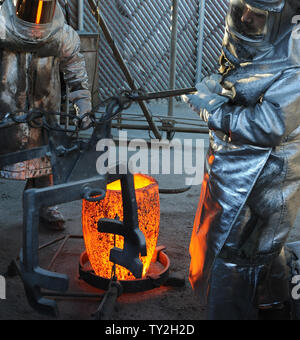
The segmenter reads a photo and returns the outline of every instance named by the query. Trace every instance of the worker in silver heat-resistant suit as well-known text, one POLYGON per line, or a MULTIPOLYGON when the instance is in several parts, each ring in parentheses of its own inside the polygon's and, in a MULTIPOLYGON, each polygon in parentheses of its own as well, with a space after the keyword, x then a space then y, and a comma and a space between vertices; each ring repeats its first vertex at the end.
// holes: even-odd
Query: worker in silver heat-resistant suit
MULTIPOLYGON (((88 89, 88 81, 84 58, 79 52, 80 48, 80 40, 78 34, 69 26, 65 24, 63 12, 56 0, 39 1, 35 0, 7 0, 1 5, 0 12, 0 112, 4 113, 34 110, 41 110, 47 112, 59 112, 61 105, 61 89, 60 72, 64 74, 64 79, 70 90, 70 98, 78 114, 83 115, 91 111, 91 95, 88 89)), ((0 177, 17 180, 28 180, 26 188, 35 187, 45 187, 51 185, 51 167, 49 159, 47 157, 20 163, 0 169, 0 177)), ((39 146, 47 143, 42 130, 29 127, 26 123, 4 130, 0 130, 0 154, 18 151, 39 146)), ((65 222, 63 217, 56 207, 49 207, 42 210, 40 214, 41 218, 49 228, 56 230, 64 230, 65 222)), ((48 115, 47 120, 56 119, 58 117, 48 115)))
POLYGON ((207 318, 215 320, 226 319, 257 319, 261 308, 277 307, 289 300, 289 292, 284 251, 284 244, 295 221, 300 202, 300 41, 295 33, 292 17, 296 14, 297 0, 230 0, 222 51, 220 73, 207 77, 197 86, 198 92, 183 98, 208 124, 210 131, 210 146, 206 161, 206 170, 190 245, 191 262, 190 267, 190 281, 202 304, 207 304, 207 318))

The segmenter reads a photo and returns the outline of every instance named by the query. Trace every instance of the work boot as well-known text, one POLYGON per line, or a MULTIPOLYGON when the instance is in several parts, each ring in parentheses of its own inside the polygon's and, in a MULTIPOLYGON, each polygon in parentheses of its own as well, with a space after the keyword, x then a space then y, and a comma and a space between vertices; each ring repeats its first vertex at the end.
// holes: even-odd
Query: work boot
POLYGON ((59 212, 58 207, 54 207, 42 208, 40 212, 40 222, 48 228, 48 229, 56 231, 61 231, 65 230, 65 220, 61 212, 59 212))

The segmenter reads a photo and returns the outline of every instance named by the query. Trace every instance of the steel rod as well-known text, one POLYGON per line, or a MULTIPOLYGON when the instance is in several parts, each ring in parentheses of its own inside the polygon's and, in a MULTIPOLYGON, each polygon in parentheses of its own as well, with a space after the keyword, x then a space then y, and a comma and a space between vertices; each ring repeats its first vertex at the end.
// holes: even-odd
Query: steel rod
POLYGON ((199 7, 199 13, 198 34, 197 55, 197 62, 196 79, 195 79, 198 84, 201 80, 202 76, 203 56, 204 33, 205 12, 205 10, 206 0, 200 0, 199 7))
MULTIPOLYGON (((102 30, 106 40, 111 48, 115 58, 121 69, 131 89, 135 91, 137 90, 134 80, 120 52, 114 41, 110 32, 94 1, 95 0, 87 0, 92 10, 92 13, 102 30)), ((148 122, 148 123, 156 138, 161 139, 161 135, 152 118, 152 116, 145 103, 142 100, 139 104, 148 122)))
POLYGON ((71 293, 73 292, 65 293, 60 293, 54 292, 56 293, 50 292, 42 292, 42 294, 44 297, 61 298, 68 298, 66 299, 72 298, 76 298, 88 299, 92 298, 93 299, 99 299, 103 298, 104 294, 100 294, 82 293, 71 293))
POLYGON ((54 263, 59 254, 60 254, 66 243, 69 239, 71 237, 67 236, 66 236, 62 243, 53 257, 48 267, 48 270, 51 270, 54 263))
POLYGON ((134 101, 141 101, 157 99, 162 99, 171 97, 175 97, 196 92, 198 90, 194 87, 191 88, 174 89, 158 92, 151 92, 146 94, 136 95, 132 95, 131 94, 130 99, 134 101))
MULTIPOLYGON (((175 88, 176 80, 176 75, 177 53, 177 37, 178 15, 178 0, 172 0, 172 21, 171 36, 170 57, 170 72, 169 87, 171 91, 175 88)), ((174 103, 173 96, 169 98, 168 112, 168 116, 171 117, 173 116, 174 107, 174 103)), ((167 132, 167 138, 170 139, 171 137, 171 132, 167 132)))
MULTIPOLYGON (((113 122, 112 127, 117 129, 140 130, 148 131, 150 130, 148 126, 144 125, 124 124, 114 124, 113 122)), ((171 129, 174 132, 191 133, 195 133, 208 134, 209 130, 205 127, 192 129, 180 127, 175 127, 171 129)), ((168 131, 171 130, 165 127, 158 127, 160 131, 168 131)))
POLYGON ((82 0, 78 0, 78 29, 79 31, 83 31, 84 29, 84 1, 82 0))
POLYGON ((115 304, 119 295, 120 291, 119 287, 118 286, 113 284, 109 288, 109 289, 105 294, 97 311, 95 314, 95 318, 98 320, 111 320, 111 317, 114 310, 115 304))

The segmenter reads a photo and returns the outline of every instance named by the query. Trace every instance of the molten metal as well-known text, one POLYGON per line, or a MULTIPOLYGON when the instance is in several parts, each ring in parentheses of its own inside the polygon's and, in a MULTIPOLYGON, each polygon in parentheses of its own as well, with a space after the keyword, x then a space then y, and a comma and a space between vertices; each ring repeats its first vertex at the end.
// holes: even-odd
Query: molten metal
MULTIPOLYGON (((121 183, 119 181, 111 183, 107 187, 107 193, 105 199, 99 202, 90 202, 83 200, 82 211, 82 216, 83 234, 87 253, 92 267, 96 275, 104 278, 111 279, 113 264, 109 260, 110 250, 115 246, 122 249, 124 241, 122 237, 117 235, 114 241, 114 235, 99 233, 97 229, 99 220, 103 218, 115 219, 116 217, 123 221, 123 210, 121 190, 121 183)), ((138 208, 139 226, 146 238, 147 250, 147 257, 140 257, 143 264, 143 278, 147 274, 156 246, 159 233, 160 213, 159 186, 157 182, 149 176, 139 174, 134 176, 136 197, 138 208)), ((116 275, 119 280, 136 280, 131 272, 116 264, 116 275)))

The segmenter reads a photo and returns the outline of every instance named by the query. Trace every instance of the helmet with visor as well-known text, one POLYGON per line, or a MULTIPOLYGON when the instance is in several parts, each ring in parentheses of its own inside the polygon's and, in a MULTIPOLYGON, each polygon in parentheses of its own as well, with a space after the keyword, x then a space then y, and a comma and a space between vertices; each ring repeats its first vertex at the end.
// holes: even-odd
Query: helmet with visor
POLYGON ((33 43, 46 40, 50 35, 53 30, 53 24, 55 16, 57 5, 56 0, 13 0, 14 12, 14 26, 16 34, 22 39, 28 42, 33 42, 33 43))
POLYGON ((226 20, 226 28, 229 33, 245 43, 258 45, 270 43, 276 34, 278 29, 278 22, 280 19, 280 14, 285 4, 285 0, 271 0, 267 1, 249 0, 230 0, 229 11, 226 20))

